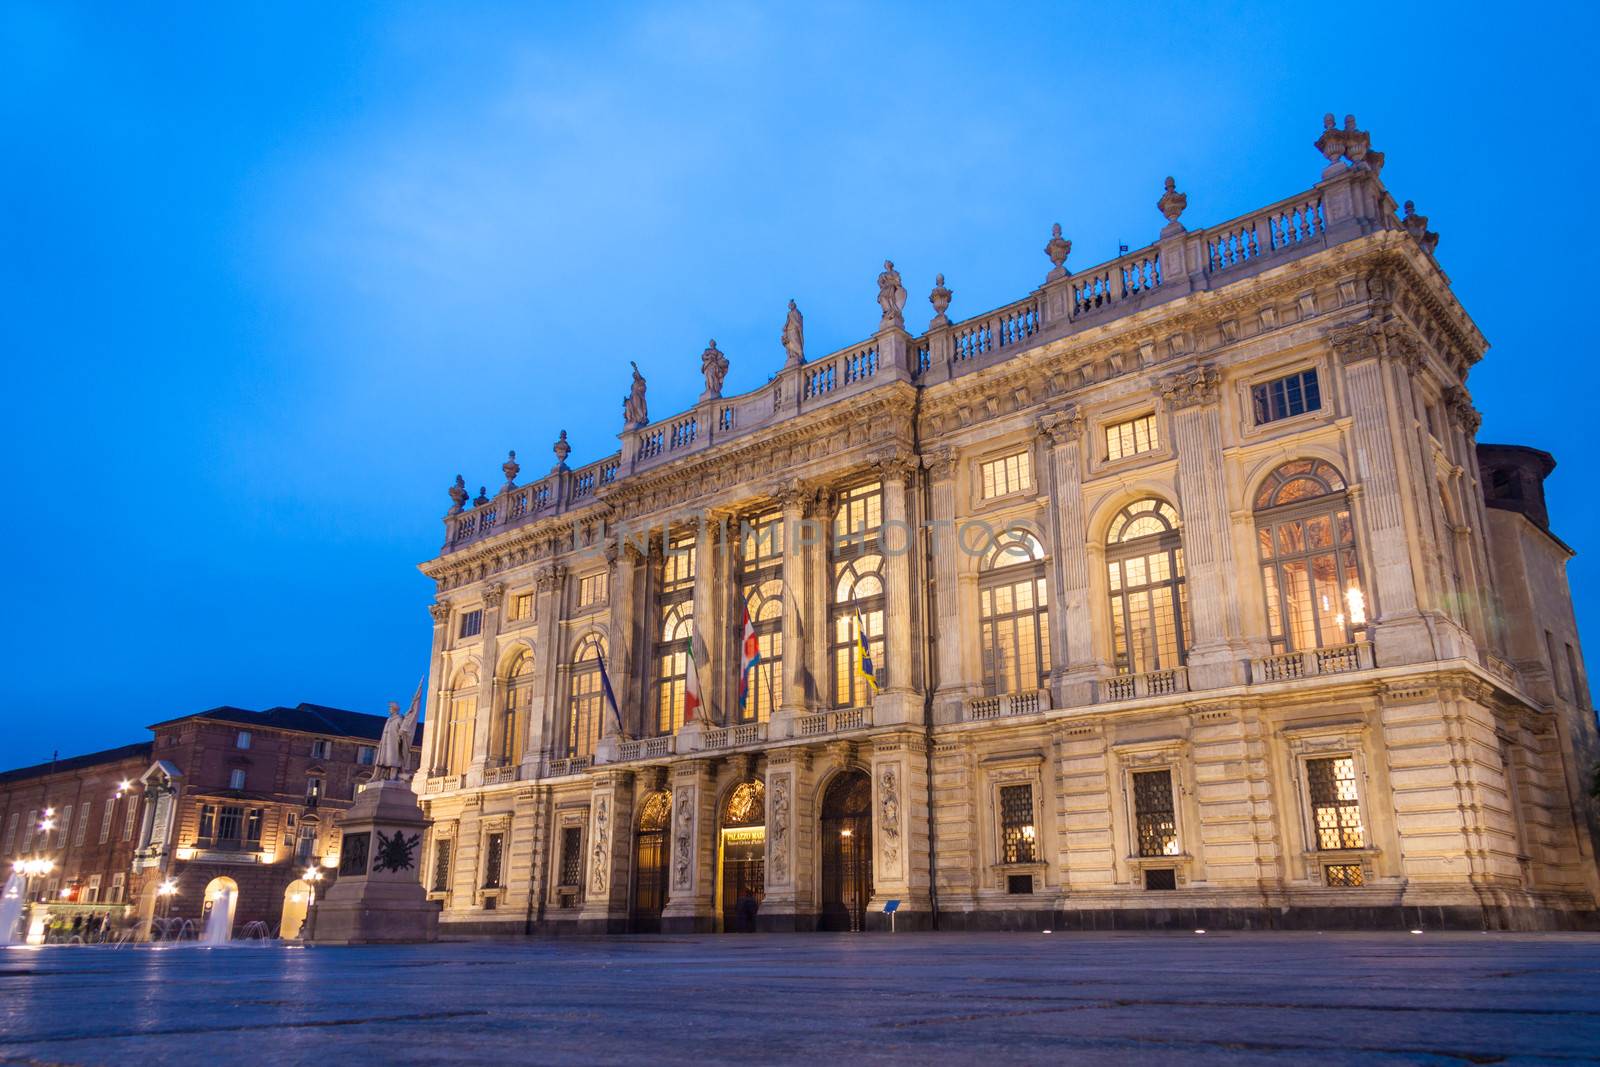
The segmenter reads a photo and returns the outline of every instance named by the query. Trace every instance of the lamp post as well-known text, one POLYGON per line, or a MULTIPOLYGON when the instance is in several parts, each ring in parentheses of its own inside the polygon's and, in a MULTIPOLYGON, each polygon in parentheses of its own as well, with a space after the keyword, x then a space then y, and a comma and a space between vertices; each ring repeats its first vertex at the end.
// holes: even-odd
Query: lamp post
POLYGON ((176 880, 168 879, 161 883, 157 890, 157 896, 161 899, 163 906, 162 916, 164 920, 169 917, 172 897, 176 895, 178 891, 176 880))
POLYGON ((315 906, 317 885, 323 878, 322 871, 313 863, 306 870, 303 876, 309 887, 308 906, 315 906))

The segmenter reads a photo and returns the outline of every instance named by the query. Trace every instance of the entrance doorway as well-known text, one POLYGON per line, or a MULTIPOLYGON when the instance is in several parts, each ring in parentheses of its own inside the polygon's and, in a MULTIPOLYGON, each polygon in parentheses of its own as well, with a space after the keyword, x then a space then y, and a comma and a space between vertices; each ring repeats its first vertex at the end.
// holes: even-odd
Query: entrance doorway
POLYGON ((290 882, 285 890, 280 922, 279 937, 286 940, 299 938, 308 911, 310 894, 310 884, 302 879, 297 879, 290 882))
POLYGON ((667 900, 668 873, 670 865, 670 823, 672 804, 670 791, 663 790, 650 793, 642 803, 636 840, 634 861, 635 881, 631 925, 634 932, 653 933, 660 931, 662 913, 667 900))
POLYGON ((763 782, 752 779, 740 783, 731 790, 724 804, 720 822, 719 861, 720 870, 719 889, 722 929, 726 932, 754 932, 756 915, 764 894, 765 797, 763 782))
POLYGON ((224 876, 212 879, 207 885, 203 894, 202 917, 202 930, 207 931, 214 911, 219 908, 223 909, 223 917, 219 920, 220 926, 219 936, 224 940, 230 939, 238 904, 239 888, 234 879, 224 876))
POLYGON ((824 794, 821 818, 821 849, 822 859, 820 928, 824 930, 858 931, 863 930, 867 905, 872 895, 872 871, 871 778, 862 771, 847 771, 834 778, 824 794))

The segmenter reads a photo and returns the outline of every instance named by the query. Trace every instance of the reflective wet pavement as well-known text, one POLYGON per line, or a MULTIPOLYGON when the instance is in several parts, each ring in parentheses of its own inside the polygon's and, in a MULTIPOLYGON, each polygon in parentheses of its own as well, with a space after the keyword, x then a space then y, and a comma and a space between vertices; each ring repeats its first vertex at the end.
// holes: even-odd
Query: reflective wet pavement
POLYGON ((768 935, 462 943, 386 948, 261 947, 141 949, 59 947, 0 951, 0 1063, 292 1064, 354 1061, 443 1064, 575 1063, 970 1062, 1016 1063, 1251 1062, 1566 1063, 1600 1059, 1600 937, 1589 935, 1220 934, 768 935))

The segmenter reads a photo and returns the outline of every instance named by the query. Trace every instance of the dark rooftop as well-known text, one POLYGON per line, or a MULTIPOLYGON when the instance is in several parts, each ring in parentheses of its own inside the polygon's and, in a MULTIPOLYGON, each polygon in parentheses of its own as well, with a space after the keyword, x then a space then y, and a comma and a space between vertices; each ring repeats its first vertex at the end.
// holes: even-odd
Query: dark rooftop
MULTIPOLYGON (((338 737, 376 741, 381 738, 386 715, 376 715, 302 702, 295 707, 275 707, 259 712, 231 706, 223 706, 153 724, 150 728, 157 729, 193 719, 212 720, 265 729, 276 729, 338 737)), ((417 739, 422 735, 420 722, 417 729, 417 739)))
POLYGON ((152 742, 146 741, 81 755, 74 756, 7 771, 0 772, 0 783, 23 780, 55 773, 61 773, 136 758, 146 761, 150 760, 152 752, 152 742))

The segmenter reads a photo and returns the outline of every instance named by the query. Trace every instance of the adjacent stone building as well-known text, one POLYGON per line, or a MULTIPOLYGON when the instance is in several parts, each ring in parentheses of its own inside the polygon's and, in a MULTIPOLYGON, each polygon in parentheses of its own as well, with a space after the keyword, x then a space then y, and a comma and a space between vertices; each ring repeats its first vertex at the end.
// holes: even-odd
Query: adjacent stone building
POLYGON ((514 453, 493 496, 456 479, 441 552, 421 569, 438 583, 421 791, 431 822, 424 878, 451 932, 877 928, 895 901, 899 928, 1397 925, 1520 927, 1592 924, 1599 887, 1585 797, 1596 732, 1563 566, 1570 552, 1549 531, 1542 504, 1543 453, 1479 446, 1466 376, 1488 347, 1439 268, 1426 218, 1395 205, 1366 132, 1329 117, 1317 145, 1324 167, 1310 187, 1242 217, 1192 230, 1181 220, 1188 202, 1170 178, 1156 206, 1166 221, 1155 242, 1089 268, 1068 267, 1072 244, 1055 228, 1041 285, 1006 307, 958 320, 942 274, 933 283, 927 326, 906 328, 904 280, 885 262, 873 336, 832 354, 807 355, 800 312, 792 303, 769 383, 738 397, 720 395, 728 360, 713 342, 701 356, 707 389, 692 407, 652 421, 636 366, 617 454, 572 469, 564 431, 550 472, 522 485, 514 453))

